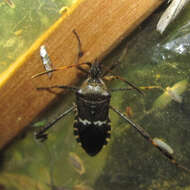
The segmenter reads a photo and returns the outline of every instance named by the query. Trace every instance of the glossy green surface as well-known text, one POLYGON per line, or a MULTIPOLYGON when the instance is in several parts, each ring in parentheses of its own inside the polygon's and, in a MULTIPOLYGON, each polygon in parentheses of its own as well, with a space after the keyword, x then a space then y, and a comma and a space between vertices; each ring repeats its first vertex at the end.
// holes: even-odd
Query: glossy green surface
MULTIPOLYGON (((33 134, 36 129, 41 123, 34 127, 28 127, 31 129, 21 138, 19 138, 2 153, 1 159, 0 183, 6 189, 13 189, 44 190, 48 189, 57 190, 126 190, 190 190, 190 173, 187 173, 171 164, 165 157, 123 120, 110 110, 110 116, 112 123, 112 136, 110 141, 106 147, 95 157, 89 157, 77 143, 73 134, 73 130, 74 114, 71 114, 56 124, 54 128, 49 131, 49 139, 44 143, 39 143, 34 140, 33 134)), ((157 137, 164 140, 174 151, 174 156, 178 162, 190 168, 190 99, 189 83, 190 69, 189 61, 190 55, 190 25, 188 25, 190 14, 190 6, 188 6, 178 20, 172 24, 162 37, 155 31, 155 27, 158 17, 159 10, 145 22, 114 51, 104 60, 105 65, 111 64, 118 60, 127 47, 127 53, 123 58, 122 63, 114 70, 114 74, 122 76, 137 86, 155 86, 160 88, 150 88, 150 90, 144 90, 144 97, 134 90, 124 92, 113 92, 111 104, 125 114, 126 107, 129 106, 132 111, 131 119, 143 127, 153 137, 157 137), (161 95, 165 93, 167 87, 172 87, 177 83, 184 80, 188 82, 187 86, 180 95, 183 100, 181 104, 173 99, 169 102, 162 99, 162 106, 157 105, 155 110, 154 104, 161 95)), ((56 104, 49 108, 46 112, 38 121, 46 122, 46 120, 51 120, 68 108, 76 98, 69 93, 68 96, 62 96, 56 104)), ((109 82, 108 87, 113 88, 125 87, 125 84, 119 81, 109 82)))

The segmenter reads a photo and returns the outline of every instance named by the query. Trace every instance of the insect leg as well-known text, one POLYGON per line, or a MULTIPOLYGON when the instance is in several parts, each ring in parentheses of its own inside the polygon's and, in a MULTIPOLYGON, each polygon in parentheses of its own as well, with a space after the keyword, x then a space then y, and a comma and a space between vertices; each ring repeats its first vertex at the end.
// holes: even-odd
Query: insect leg
POLYGON ((115 62, 108 68, 103 72, 102 77, 102 78, 112 71, 114 68, 115 70, 115 67, 119 65, 120 63, 121 65, 121 62, 124 58, 127 52, 128 48, 127 46, 122 53, 119 59, 120 60, 118 60, 115 62))
POLYGON ((60 85, 56 85, 54 86, 42 87, 38 87, 35 89, 40 90, 48 90, 54 88, 58 88, 70 90, 76 92, 78 89, 79 91, 79 88, 72 86, 67 86, 63 85, 59 86, 60 85))
POLYGON ((138 87, 142 90, 147 90, 158 89, 162 90, 164 89, 160 86, 156 86, 155 85, 151 86, 144 86, 138 87))
POLYGON ((113 64, 108 68, 106 68, 106 69, 102 75, 103 78, 105 76, 112 71, 114 69, 115 69, 116 66, 119 66, 117 65, 121 63, 117 61, 118 62, 116 62, 113 64))
POLYGON ((136 90, 141 94, 143 94, 143 93, 140 89, 130 82, 123 78, 119 76, 113 75, 109 75, 111 76, 104 76, 103 79, 108 80, 113 80, 117 79, 123 81, 124 82, 136 90))
POLYGON ((190 173, 190 169, 189 169, 182 165, 178 163, 170 152, 165 149, 157 143, 155 143, 155 142, 149 134, 149 133, 146 132, 142 127, 135 123, 123 114, 113 107, 111 105, 110 108, 122 118, 129 123, 132 127, 136 129, 138 133, 148 141, 155 147, 165 156, 169 159, 172 164, 176 165, 176 167, 181 168, 186 171, 190 173))
MULTIPOLYGON (((141 90, 148 90, 157 89, 161 89, 162 91, 162 87, 160 86, 143 86, 141 87, 137 87, 141 90)), ((109 89, 110 92, 114 92, 121 91, 133 90, 135 88, 129 87, 131 88, 119 88, 109 89)))
POLYGON ((61 114, 55 119, 49 123, 39 131, 36 133, 35 134, 35 138, 40 140, 42 142, 46 140, 48 135, 47 135, 46 131, 52 127, 53 127, 54 124, 62 118, 72 112, 76 107, 77 106, 73 106, 67 110, 63 113, 61 114))
POLYGON ((111 92, 124 91, 133 90, 133 88, 116 88, 112 89, 109 89, 110 93, 111 92))

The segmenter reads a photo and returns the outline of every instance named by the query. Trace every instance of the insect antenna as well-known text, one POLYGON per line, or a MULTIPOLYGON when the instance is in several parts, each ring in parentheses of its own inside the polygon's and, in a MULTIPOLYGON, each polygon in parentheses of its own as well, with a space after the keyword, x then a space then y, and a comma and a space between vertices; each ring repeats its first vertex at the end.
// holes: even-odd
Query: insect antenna
POLYGON ((73 32, 77 39, 78 43, 78 48, 79 50, 78 55, 78 59, 83 56, 84 53, 83 52, 81 49, 81 43, 80 38, 78 34, 74 28, 73 32))
POLYGON ((78 69, 78 66, 83 65, 89 65, 87 66, 91 65, 87 62, 88 63, 84 63, 72 64, 70 65, 57 68, 55 68, 51 70, 38 73, 32 76, 32 79, 46 74, 57 71, 64 70, 71 68, 77 67, 78 69))

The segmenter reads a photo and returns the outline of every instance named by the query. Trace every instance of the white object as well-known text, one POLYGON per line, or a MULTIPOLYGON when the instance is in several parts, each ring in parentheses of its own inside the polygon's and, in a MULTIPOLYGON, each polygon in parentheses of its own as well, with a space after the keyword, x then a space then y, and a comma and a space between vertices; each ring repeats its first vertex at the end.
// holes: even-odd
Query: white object
POLYGON ((157 26, 156 30, 160 32, 162 34, 170 23, 175 19, 182 10, 185 5, 189 2, 190 2, 190 0, 172 0, 172 1, 169 6, 163 14, 160 19, 157 25, 157 26))
POLYGON ((188 82, 187 80, 183 80, 181 81, 180 81, 176 83, 171 87, 167 87, 164 91, 164 92, 161 96, 156 99, 153 105, 153 109, 162 109, 166 107, 172 100, 179 103, 183 103, 182 102, 183 99, 181 95, 184 93, 188 86, 188 82))
MULTIPOLYGON (((50 71, 52 70, 52 65, 46 49, 44 45, 43 44, 40 48, 40 55, 42 59, 43 64, 46 71, 50 71)), ((53 73, 49 72, 48 75, 49 78, 51 78, 52 74, 53 73)))
POLYGON ((174 152, 172 148, 166 143, 162 140, 158 138, 154 138, 153 141, 154 144, 163 150, 170 154, 173 154, 174 152))

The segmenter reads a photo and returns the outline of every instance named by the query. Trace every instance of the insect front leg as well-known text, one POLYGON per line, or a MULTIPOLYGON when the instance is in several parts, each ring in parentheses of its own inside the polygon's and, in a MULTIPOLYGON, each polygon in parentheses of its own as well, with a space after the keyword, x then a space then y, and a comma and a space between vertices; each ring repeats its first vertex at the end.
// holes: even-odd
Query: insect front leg
POLYGON ((105 70, 102 75, 102 77, 103 77, 110 73, 111 71, 112 73, 112 69, 113 70, 120 64, 122 63, 118 61, 114 63, 108 68, 106 69, 105 70))
POLYGON ((114 107, 110 106, 111 109, 127 122, 134 128, 136 129, 138 133, 148 141, 156 148, 165 156, 169 159, 171 163, 175 165, 176 167, 181 168, 186 171, 190 173, 190 169, 178 163, 175 158, 174 158, 172 154, 173 152, 169 150, 168 149, 166 146, 170 146, 165 143, 165 145, 162 144, 164 143, 160 141, 156 142, 155 138, 153 139, 148 132, 145 131, 142 127, 135 123, 123 114, 116 109, 114 107))
POLYGON ((137 87, 133 84, 127 80, 119 76, 114 75, 110 75, 108 76, 104 76, 103 79, 106 80, 110 81, 111 80, 119 80, 127 84, 131 87, 137 91, 141 94, 143 94, 143 92, 137 87))
POLYGON ((76 107, 75 105, 73 106, 67 110, 63 113, 61 114, 55 119, 49 123, 39 131, 35 133, 35 138, 40 140, 42 142, 46 140, 48 135, 47 135, 46 131, 52 127, 53 127, 54 124, 65 116, 72 112, 76 107))
POLYGON ((124 91, 133 90, 133 88, 112 88, 114 89, 110 88, 109 87, 109 92, 113 92, 124 91))
POLYGON ((111 70, 114 70, 118 65, 122 63, 122 61, 127 53, 128 49, 128 47, 126 47, 122 53, 118 61, 114 62, 111 66, 104 71, 102 75, 102 78, 108 74, 109 73, 113 71, 111 70))

